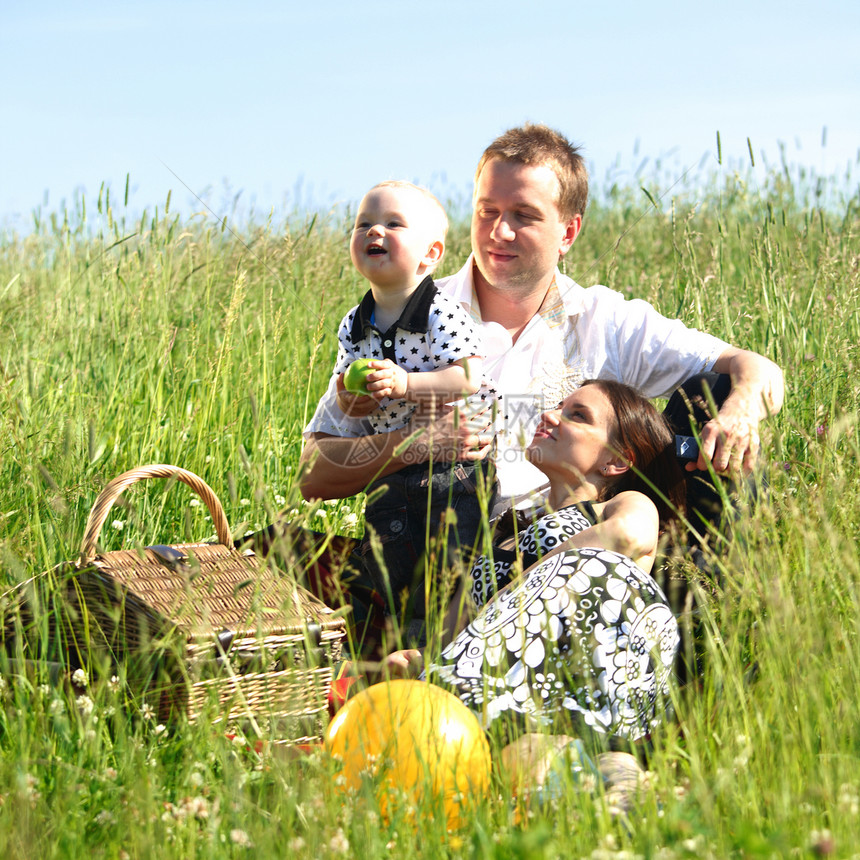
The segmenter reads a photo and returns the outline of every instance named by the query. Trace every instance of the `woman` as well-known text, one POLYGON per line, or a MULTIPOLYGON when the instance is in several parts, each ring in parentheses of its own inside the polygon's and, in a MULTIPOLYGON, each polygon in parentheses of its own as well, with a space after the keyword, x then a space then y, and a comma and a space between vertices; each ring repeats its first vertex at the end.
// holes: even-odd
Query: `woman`
MULTIPOLYGON (((589 381, 542 417, 526 455, 550 479, 547 512, 516 534, 516 550, 497 547, 472 568, 468 586, 479 613, 425 669, 426 680, 454 691, 487 727, 515 722, 521 732, 561 723, 615 738, 638 739, 661 720, 668 680, 679 643, 677 624, 657 583, 648 574, 655 560, 660 530, 683 505, 684 477, 673 455, 673 434, 651 404, 627 386, 609 381, 589 381)), ((420 652, 408 649, 388 656, 387 665, 392 671, 413 672, 422 664, 420 652)))

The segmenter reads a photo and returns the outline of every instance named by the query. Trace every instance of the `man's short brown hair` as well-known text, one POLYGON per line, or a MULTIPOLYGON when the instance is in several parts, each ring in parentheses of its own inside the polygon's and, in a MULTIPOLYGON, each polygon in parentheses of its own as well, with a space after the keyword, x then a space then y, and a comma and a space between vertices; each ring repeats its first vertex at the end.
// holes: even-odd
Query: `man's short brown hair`
POLYGON ((588 188, 587 170, 579 149, 558 132, 544 125, 528 123, 520 127, 510 129, 493 141, 485 150, 478 164, 475 179, 476 186, 482 170, 489 161, 495 159, 527 165, 545 165, 551 168, 559 180, 559 195, 557 203, 562 218, 567 221, 577 215, 583 215, 587 204, 588 188))

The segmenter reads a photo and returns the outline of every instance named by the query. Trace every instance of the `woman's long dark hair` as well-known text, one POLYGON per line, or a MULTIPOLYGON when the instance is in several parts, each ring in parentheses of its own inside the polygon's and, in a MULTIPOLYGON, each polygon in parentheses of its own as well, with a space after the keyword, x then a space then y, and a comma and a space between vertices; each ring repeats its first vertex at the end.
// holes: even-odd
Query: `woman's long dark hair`
POLYGON ((604 490, 602 502, 628 489, 643 493, 655 503, 662 528, 685 511, 686 490, 685 475, 675 455, 674 434, 664 417, 656 410, 652 403, 630 386, 615 381, 592 379, 582 384, 597 386, 608 399, 615 413, 616 423, 609 435, 609 442, 619 455, 630 459, 633 467, 604 490))

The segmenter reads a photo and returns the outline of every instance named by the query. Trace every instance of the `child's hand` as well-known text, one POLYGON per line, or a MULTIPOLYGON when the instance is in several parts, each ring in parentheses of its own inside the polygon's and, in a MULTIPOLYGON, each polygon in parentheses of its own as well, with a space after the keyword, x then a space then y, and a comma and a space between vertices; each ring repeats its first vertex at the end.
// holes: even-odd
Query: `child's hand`
POLYGON ((421 651, 414 649, 405 649, 388 654, 382 661, 382 667, 384 674, 392 677, 409 678, 417 677, 423 668, 423 657, 421 651))
POLYGON ((345 415, 356 418, 362 418, 368 415, 377 409, 378 405, 375 399, 371 396, 361 394, 357 394, 346 391, 343 380, 345 375, 342 372, 337 379, 337 402, 338 406, 345 415))
POLYGON ((365 384, 374 399, 378 402, 387 397, 395 399, 402 399, 406 397, 408 384, 408 376, 407 372, 388 359, 374 361, 374 370, 367 375, 365 384))

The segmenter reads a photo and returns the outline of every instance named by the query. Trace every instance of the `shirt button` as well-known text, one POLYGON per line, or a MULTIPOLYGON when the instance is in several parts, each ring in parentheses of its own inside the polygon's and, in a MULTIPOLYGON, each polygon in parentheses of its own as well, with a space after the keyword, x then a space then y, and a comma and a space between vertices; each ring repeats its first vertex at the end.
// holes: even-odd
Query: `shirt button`
POLYGON ((386 347, 391 347, 392 345, 392 341, 389 339, 388 339, 383 342, 383 346, 386 347))

